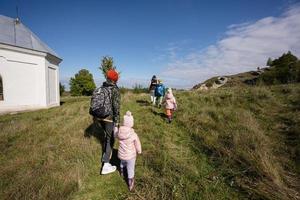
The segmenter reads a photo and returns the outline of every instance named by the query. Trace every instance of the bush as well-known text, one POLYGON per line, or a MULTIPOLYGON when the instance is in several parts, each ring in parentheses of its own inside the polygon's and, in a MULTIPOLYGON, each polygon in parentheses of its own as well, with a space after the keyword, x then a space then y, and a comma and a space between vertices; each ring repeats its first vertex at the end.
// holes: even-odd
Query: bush
POLYGON ((70 92, 72 96, 79 96, 83 95, 84 96, 88 96, 92 95, 93 92, 96 87, 95 82, 94 84, 93 76, 89 71, 85 69, 81 69, 76 75, 75 73, 75 77, 70 79, 70 92))
POLYGON ((65 86, 60 83, 59 84, 60 92, 60 97, 65 91, 65 86))
POLYGON ((295 56, 290 52, 286 53, 288 54, 283 54, 282 56, 277 59, 276 59, 271 63, 271 67, 260 76, 260 80, 265 83, 270 85, 271 84, 281 84, 299 82, 300 80, 300 62, 296 56, 295 56))
POLYGON ((147 93, 148 91, 148 89, 144 87, 140 84, 135 84, 135 86, 133 88, 133 93, 137 94, 142 93, 147 93))
POLYGON ((131 90, 132 89, 127 88, 122 86, 123 87, 119 87, 119 90, 121 94, 124 94, 131 90))

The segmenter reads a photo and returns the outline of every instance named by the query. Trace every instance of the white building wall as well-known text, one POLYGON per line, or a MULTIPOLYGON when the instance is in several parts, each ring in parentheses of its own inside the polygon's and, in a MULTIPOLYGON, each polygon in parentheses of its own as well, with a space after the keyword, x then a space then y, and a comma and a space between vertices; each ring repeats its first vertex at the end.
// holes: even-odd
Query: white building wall
POLYGON ((46 93, 47 99, 47 104, 49 107, 56 106, 60 105, 59 83, 59 69, 57 65, 52 61, 48 59, 46 59, 45 69, 46 75, 46 85, 47 85, 46 89, 47 95, 46 93))
POLYGON ((2 49, 0 47, 0 73, 2 77, 3 85, 3 90, 4 100, 0 102, 0 111, 7 110, 20 110, 28 108, 34 108, 47 107, 47 95, 45 91, 46 86, 46 82, 45 78, 46 74, 45 69, 45 56, 39 52, 35 55, 28 53, 24 53, 12 50, 2 49))

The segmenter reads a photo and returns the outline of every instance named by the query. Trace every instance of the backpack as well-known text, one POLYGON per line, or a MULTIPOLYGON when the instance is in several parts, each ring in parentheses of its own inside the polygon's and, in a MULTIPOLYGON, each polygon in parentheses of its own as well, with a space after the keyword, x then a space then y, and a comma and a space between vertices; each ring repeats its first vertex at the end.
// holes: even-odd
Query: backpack
POLYGON ((92 116, 103 119, 109 116, 112 112, 112 105, 110 88, 101 86, 94 91, 92 97, 91 96, 90 108, 89 112, 92 116))
POLYGON ((160 96, 158 97, 164 96, 164 88, 162 84, 159 84, 155 89, 155 96, 160 96))

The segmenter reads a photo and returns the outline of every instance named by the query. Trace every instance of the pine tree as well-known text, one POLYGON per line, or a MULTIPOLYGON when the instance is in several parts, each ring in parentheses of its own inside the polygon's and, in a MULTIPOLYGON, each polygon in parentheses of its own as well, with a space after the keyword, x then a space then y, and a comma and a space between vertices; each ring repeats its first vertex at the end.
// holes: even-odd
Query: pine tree
POLYGON ((116 67, 114 66, 113 59, 113 58, 108 56, 104 56, 101 61, 101 66, 99 68, 102 72, 105 78, 107 78, 106 75, 107 71, 111 69, 114 69, 115 71, 116 67))
POLYGON ((273 62, 271 58, 269 57, 267 61, 267 65, 266 63, 267 66, 272 66, 272 62, 273 62))

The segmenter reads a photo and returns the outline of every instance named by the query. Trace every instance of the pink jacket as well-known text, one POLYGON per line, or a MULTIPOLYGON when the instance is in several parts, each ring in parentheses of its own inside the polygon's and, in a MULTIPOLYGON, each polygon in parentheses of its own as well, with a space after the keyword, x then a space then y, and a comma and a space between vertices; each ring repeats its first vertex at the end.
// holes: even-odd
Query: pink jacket
POLYGON ((172 93, 167 93, 164 100, 165 108, 168 109, 173 109, 177 108, 176 100, 172 93))
POLYGON ((136 157, 137 153, 141 154, 142 150, 141 148, 141 144, 139 138, 136 133, 135 133, 133 128, 126 126, 121 126, 119 129, 118 136, 119 142, 118 157, 122 160, 129 160, 136 157))

